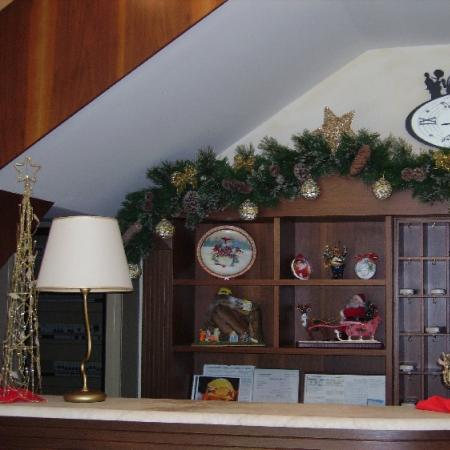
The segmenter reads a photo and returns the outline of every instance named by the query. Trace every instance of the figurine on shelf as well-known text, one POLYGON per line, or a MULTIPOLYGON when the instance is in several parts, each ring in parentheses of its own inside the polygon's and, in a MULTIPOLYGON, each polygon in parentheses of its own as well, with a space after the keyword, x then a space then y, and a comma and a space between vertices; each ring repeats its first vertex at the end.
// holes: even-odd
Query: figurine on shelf
POLYGON ((301 323, 304 328, 307 328, 309 324, 309 316, 308 316, 311 311, 311 304, 300 304, 298 305, 297 306, 297 310, 300 312, 301 316, 301 323))
POLYGON ((333 279, 342 279, 343 277, 345 266, 345 261, 347 253, 347 248, 344 244, 341 249, 338 244, 331 248, 329 245, 326 245, 323 252, 324 264, 326 268, 331 268, 332 276, 333 279))
POLYGON ((311 267, 308 261, 302 254, 298 254, 291 263, 291 268, 293 275, 297 278, 301 280, 308 280, 311 275, 311 267))
POLYGON ((232 291, 228 288, 220 288, 213 302, 209 307, 204 325, 200 331, 197 342, 201 344, 244 345, 263 345, 261 326, 260 308, 254 303, 248 300, 235 297, 232 295, 232 291))
POLYGON ((323 340, 333 340, 329 335, 330 332, 334 333, 334 338, 341 342, 348 342, 356 338, 361 341, 369 342, 375 342, 375 333, 381 321, 381 318, 374 304, 365 301, 364 294, 355 294, 344 307, 340 312, 340 320, 311 320, 307 329, 309 333, 310 339, 314 340, 312 334, 313 331, 320 331, 323 340))
MULTIPOLYGON (((375 338, 375 333, 381 321, 381 318, 378 313, 377 308, 370 302, 366 302, 364 294, 357 294, 352 296, 349 302, 340 312, 341 320, 341 325, 345 328, 342 330, 349 340, 355 337, 361 340, 368 338, 373 341, 375 338)), ((341 333, 337 331, 335 331, 338 340, 342 340, 341 333)))
MULTIPOLYGON (((340 312, 341 322, 348 321, 362 321, 366 320, 366 303, 364 294, 355 294, 344 307, 340 312)), ((371 314, 371 318, 373 318, 373 314, 371 314)))

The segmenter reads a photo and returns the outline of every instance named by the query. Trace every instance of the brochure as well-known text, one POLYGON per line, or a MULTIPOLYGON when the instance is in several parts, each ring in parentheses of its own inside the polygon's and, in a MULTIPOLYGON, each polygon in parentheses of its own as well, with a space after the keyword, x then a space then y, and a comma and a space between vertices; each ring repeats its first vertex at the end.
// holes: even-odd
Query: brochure
POLYGON ((259 402, 282 403, 298 403, 299 399, 299 384, 300 374, 299 370, 279 369, 255 369, 253 387, 253 402, 259 402))
POLYGON ((270 369, 259 369, 251 365, 230 365, 204 364, 203 375, 194 375, 192 388, 191 399, 195 400, 204 399, 218 399, 249 402, 292 403, 297 403, 299 398, 299 392, 300 370, 270 369))
POLYGON ((240 379, 233 377, 219 377, 199 375, 195 375, 193 385, 192 394, 191 398, 194 400, 211 400, 234 401, 238 401, 240 379))
POLYGON ((234 377, 240 379, 239 392, 238 401, 252 402, 253 383, 255 366, 249 365, 227 365, 209 364, 205 364, 203 368, 203 375, 219 377, 234 377))
POLYGON ((304 403, 328 403, 343 404, 366 405, 374 405, 385 406, 385 401, 386 377, 381 375, 377 376, 361 375, 334 375, 312 374, 306 374, 304 385, 304 403))

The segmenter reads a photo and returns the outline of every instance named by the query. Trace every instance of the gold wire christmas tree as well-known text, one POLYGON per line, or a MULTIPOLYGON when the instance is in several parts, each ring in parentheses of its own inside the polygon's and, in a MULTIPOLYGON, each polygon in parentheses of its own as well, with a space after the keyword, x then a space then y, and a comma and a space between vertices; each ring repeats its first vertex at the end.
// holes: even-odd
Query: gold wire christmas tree
POLYGON ((24 162, 14 165, 18 173, 16 181, 25 183, 22 201, 19 206, 20 218, 17 233, 17 245, 15 261, 8 296, 8 311, 6 337, 3 344, 3 355, 2 378, 3 396, 6 397, 11 390, 26 389, 32 392, 40 392, 41 386, 40 351, 38 333, 37 305, 38 299, 34 274, 34 267, 36 255, 32 235, 39 221, 34 214, 30 199, 33 185, 36 181, 36 173, 41 169, 39 165, 33 164, 31 157, 27 157, 24 162))

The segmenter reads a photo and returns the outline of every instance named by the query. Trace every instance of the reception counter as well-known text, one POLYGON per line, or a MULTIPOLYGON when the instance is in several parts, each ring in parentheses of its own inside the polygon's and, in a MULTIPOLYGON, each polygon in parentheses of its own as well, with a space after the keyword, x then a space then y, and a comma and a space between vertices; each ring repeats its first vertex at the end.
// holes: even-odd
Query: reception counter
POLYGON ((224 449, 228 448, 239 449, 348 449, 419 450, 450 449, 450 414, 421 411, 409 406, 397 407, 373 407, 338 405, 235 403, 204 401, 109 398, 104 403, 76 404, 64 402, 61 397, 47 396, 47 403, 0 404, 0 449, 54 449, 58 448, 83 449, 130 449, 134 450, 159 448, 224 449))

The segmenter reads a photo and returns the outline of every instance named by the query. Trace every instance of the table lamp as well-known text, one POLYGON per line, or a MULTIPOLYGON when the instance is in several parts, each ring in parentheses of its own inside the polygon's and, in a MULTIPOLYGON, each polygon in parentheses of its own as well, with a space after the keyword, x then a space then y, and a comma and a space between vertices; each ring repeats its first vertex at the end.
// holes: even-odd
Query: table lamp
POLYGON ((85 356, 80 365, 83 387, 79 390, 64 395, 64 400, 70 402, 97 402, 104 401, 106 396, 102 391, 89 391, 87 383, 86 365, 90 358, 92 347, 87 298, 90 292, 104 293, 132 291, 132 285, 129 275, 128 266, 117 220, 109 217, 89 216, 56 217, 52 222, 37 282, 38 291, 57 292, 81 292, 83 299, 83 306, 87 348, 85 356))

